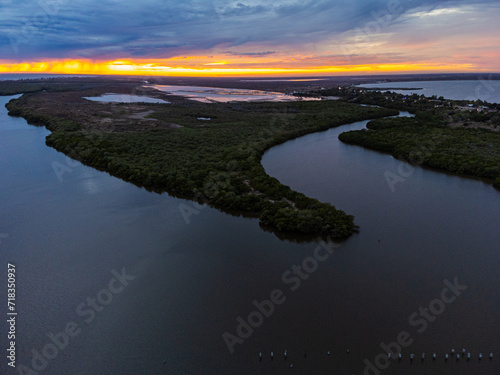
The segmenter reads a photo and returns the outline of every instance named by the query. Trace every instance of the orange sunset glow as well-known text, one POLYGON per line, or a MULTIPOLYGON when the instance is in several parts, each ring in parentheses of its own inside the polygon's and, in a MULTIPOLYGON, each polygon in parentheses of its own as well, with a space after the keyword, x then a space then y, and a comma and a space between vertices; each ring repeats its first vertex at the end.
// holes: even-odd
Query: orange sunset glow
POLYGON ((271 64, 266 67, 242 67, 238 63, 224 62, 205 63, 200 65, 183 65, 176 61, 155 62, 135 61, 114 61, 96 62, 85 60, 66 60, 45 62, 0 64, 0 73, 36 73, 110 75, 145 75, 198 76, 239 76, 272 75, 277 76, 284 75, 315 75, 364 73, 362 74, 396 72, 437 72, 442 71, 457 72, 480 71, 471 64, 420 63, 388 64, 371 64, 324 66, 314 66, 286 68, 271 64))
POLYGON ((79 7, 61 4, 58 0, 48 0, 47 4, 33 2, 23 8, 6 8, 0 16, 5 27, 0 29, 5 36, 0 43, 0 73, 23 73, 199 76, 318 75, 344 75, 388 73, 489 72, 500 71, 500 32, 498 24, 500 5, 497 1, 484 1, 479 6, 463 1, 367 1, 356 4, 344 0, 333 3, 320 1, 302 4, 276 0, 272 5, 261 0, 253 0, 247 3, 229 1, 168 3, 152 3, 144 7, 124 1, 119 10, 107 2, 96 4, 102 11, 79 15, 79 7))

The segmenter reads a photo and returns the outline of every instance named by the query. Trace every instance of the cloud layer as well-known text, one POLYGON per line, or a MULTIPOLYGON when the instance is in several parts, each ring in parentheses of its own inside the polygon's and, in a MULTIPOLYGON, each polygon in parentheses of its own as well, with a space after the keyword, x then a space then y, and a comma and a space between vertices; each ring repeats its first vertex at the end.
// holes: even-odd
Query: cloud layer
POLYGON ((455 0, 444 1, 432 0, 320 0, 312 1, 216 0, 212 1, 194 0, 181 1, 145 0, 140 2, 125 0, 28 0, 22 2, 11 0, 0 0, 0 61, 18 62, 57 59, 84 59, 99 60, 138 59, 156 60, 205 55, 204 63, 216 63, 227 58, 226 64, 270 64, 323 66, 353 64, 393 64, 413 62, 437 62, 444 64, 458 62, 499 71, 500 43, 500 3, 496 0, 469 1, 455 0))

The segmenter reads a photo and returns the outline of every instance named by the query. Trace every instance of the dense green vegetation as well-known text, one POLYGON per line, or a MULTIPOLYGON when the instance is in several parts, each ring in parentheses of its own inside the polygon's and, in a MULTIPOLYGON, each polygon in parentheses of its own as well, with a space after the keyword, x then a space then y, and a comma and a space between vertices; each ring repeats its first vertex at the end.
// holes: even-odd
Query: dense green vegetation
POLYGON ((342 98, 345 102, 373 105, 405 111, 415 114, 419 112, 424 112, 432 116, 442 124, 460 124, 464 126, 469 126, 475 123, 484 127, 489 127, 495 129, 500 125, 500 104, 484 102, 480 100, 473 101, 463 100, 450 100, 436 96, 426 97, 422 94, 400 94, 387 91, 384 92, 380 91, 367 90, 360 87, 347 86, 318 91, 310 93, 310 96, 337 96, 342 98))
MULTIPOLYGON (((339 238, 349 236, 356 228, 353 217, 327 203, 323 203, 292 190, 266 174, 260 162, 261 157, 266 149, 290 139, 309 133, 360 120, 377 118, 397 114, 392 110, 366 107, 330 101, 282 103, 228 103, 206 104, 180 100, 170 105, 152 104, 144 106, 155 111, 152 115, 159 123, 173 123, 181 127, 169 129, 147 129, 112 132, 104 132, 98 128, 90 128, 75 115, 70 115, 65 110, 49 114, 38 109, 45 106, 40 100, 50 101, 50 94, 29 94, 7 104, 11 114, 23 116, 31 123, 47 126, 52 132, 47 138, 47 144, 91 166, 107 171, 116 176, 158 192, 166 191, 174 195, 188 198, 232 212, 243 213, 260 217, 261 225, 279 231, 312 234, 323 234, 339 238), (211 121, 200 121, 198 117, 211 118, 211 121)), ((84 112, 89 113, 98 109, 100 104, 85 102, 84 112)))
POLYGON ((438 108, 437 111, 442 107, 451 107, 455 105, 465 106, 472 103, 476 106, 486 105, 490 108, 500 109, 500 104, 484 102, 480 100, 473 101, 467 100, 453 100, 447 99, 442 96, 438 97, 435 95, 428 97, 422 94, 413 93, 403 94, 395 93, 391 91, 377 91, 373 88, 367 89, 362 87, 350 86, 341 86, 317 91, 313 91, 307 94, 307 96, 337 96, 348 102, 356 102, 371 105, 377 105, 385 107, 392 108, 414 112, 419 110, 432 111, 438 108))
POLYGON ((500 124, 500 104, 484 102, 480 100, 473 101, 463 100, 449 100, 442 97, 406 94, 368 90, 361 87, 347 86, 312 92, 313 96, 340 96, 345 102, 373 105, 401 110, 416 114, 416 118, 394 118, 371 121, 367 126, 369 130, 347 132, 340 135, 340 140, 346 143, 359 145, 376 150, 389 153, 398 158, 420 165, 443 170, 454 173, 479 177, 492 181, 495 187, 500 188, 500 134, 495 132, 500 124))
POLYGON ((259 217, 262 227, 278 232, 328 235, 339 238, 349 236, 356 228, 353 217, 327 203, 323 203, 292 190, 266 174, 260 162, 263 153, 272 146, 305 134, 364 119, 375 119, 368 124, 369 130, 347 132, 340 135, 341 141, 389 153, 408 162, 460 174, 480 177, 492 181, 495 187, 500 188, 500 135, 490 130, 500 125, 499 105, 481 102, 452 101, 441 98, 369 91, 347 86, 312 92, 305 96, 340 96, 343 101, 330 101, 279 103, 199 103, 174 97, 167 98, 173 104, 100 104, 81 100, 82 96, 94 96, 106 92, 139 93, 137 83, 74 79, 69 81, 19 82, 6 82, 0 85, 0 94, 29 93, 8 104, 9 114, 25 117, 29 123, 46 126, 52 132, 46 139, 47 144, 86 164, 105 171, 153 191, 162 192, 208 204, 234 214, 242 214, 259 217), (416 114, 416 118, 382 118, 396 114, 396 110, 405 110, 416 114), (149 121, 134 120, 128 116, 143 111, 151 112, 149 121), (379 106, 385 108, 361 107, 359 103, 379 106), (198 118, 211 118, 207 122, 198 118))
POLYGON ((411 163, 443 170, 454 173, 480 177, 492 181, 496 188, 500 188, 500 134, 483 129, 453 128, 441 125, 439 118, 425 113, 420 113, 414 118, 398 118, 380 119, 372 121, 367 126, 369 130, 352 131, 343 133, 338 137, 341 141, 392 154, 396 158, 406 160, 411 163))

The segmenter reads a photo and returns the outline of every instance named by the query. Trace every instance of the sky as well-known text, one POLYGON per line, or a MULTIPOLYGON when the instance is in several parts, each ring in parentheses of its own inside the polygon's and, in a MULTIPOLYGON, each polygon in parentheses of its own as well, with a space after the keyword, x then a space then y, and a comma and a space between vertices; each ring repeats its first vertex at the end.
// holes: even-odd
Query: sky
POLYGON ((171 0, 0 0, 0 73, 24 72, 51 73, 216 76, 236 75, 241 76, 264 75, 282 76, 335 75, 441 72, 500 72, 500 0, 320 0, 316 1, 248 0, 233 1, 171 0))

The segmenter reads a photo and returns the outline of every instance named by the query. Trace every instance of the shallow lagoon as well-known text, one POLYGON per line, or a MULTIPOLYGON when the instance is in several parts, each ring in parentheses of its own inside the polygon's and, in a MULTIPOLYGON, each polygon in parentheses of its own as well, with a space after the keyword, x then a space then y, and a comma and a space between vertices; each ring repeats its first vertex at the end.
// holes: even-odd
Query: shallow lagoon
POLYGON ((107 102, 130 103, 152 103, 169 104, 170 102, 160 99, 143 96, 132 95, 120 94, 105 94, 99 97, 84 97, 84 99, 100 102, 107 102))
POLYGON ((155 85, 154 88, 175 95, 183 96, 191 100, 207 103, 218 102, 222 102, 243 101, 247 102, 256 101, 277 102, 281 102, 303 100, 322 100, 318 98, 302 98, 277 92, 263 91, 257 90, 237 89, 210 87, 188 86, 160 85, 155 85))

